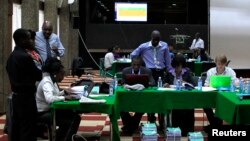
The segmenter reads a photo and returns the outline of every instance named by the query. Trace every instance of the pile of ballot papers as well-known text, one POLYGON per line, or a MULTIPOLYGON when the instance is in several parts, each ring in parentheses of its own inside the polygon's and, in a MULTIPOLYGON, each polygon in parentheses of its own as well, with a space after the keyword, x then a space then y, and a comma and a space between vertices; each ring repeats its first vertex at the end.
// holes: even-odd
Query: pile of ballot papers
POLYGON ((142 124, 141 127, 141 135, 140 133, 141 137, 141 141, 156 141, 158 140, 158 136, 156 124, 154 123, 144 123, 146 124, 142 124))
POLYGON ((166 136, 167 136, 166 140, 169 141, 181 141, 181 130, 178 126, 177 128, 167 128, 166 131, 166 136))
POLYGON ((203 134, 200 132, 189 132, 188 135, 188 141, 204 141, 203 134))

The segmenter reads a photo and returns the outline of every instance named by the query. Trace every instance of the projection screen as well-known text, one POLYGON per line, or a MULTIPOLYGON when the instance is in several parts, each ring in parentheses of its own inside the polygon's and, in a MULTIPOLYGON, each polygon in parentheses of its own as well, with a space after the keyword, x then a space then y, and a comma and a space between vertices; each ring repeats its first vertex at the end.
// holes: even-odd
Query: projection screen
POLYGON ((229 66, 235 69, 245 69, 250 68, 250 8, 250 4, 249 0, 210 0, 210 53, 213 58, 219 54, 225 54, 231 62, 230 62, 229 66))

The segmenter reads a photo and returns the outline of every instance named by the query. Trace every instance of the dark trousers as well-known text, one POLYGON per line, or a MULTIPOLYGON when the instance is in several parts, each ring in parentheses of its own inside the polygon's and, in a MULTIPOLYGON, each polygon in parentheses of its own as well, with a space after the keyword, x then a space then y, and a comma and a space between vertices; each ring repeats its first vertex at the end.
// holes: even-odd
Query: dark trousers
POLYGON ((7 124, 8 134, 8 140, 11 141, 35 141, 37 140, 36 135, 36 126, 37 114, 37 110, 35 98, 35 94, 16 94, 16 93, 12 95, 12 100, 8 102, 9 106, 8 111, 9 114, 7 118, 8 118, 7 124))
MULTIPOLYGON (((163 80, 164 76, 164 73, 165 69, 159 69, 151 68, 153 78, 154 78, 156 86, 157 86, 158 79, 160 76, 163 80)), ((149 113, 147 114, 148 116, 148 121, 152 123, 154 123, 156 120, 155 113, 149 113)), ((163 119, 164 116, 161 114, 158 114, 159 122, 159 123, 162 129, 163 126, 164 117, 163 119)))
POLYGON ((194 109, 180 109, 176 110, 172 110, 172 126, 175 127, 180 127, 180 128, 182 132, 182 136, 187 136, 188 131, 189 132, 193 132, 194 130, 195 117, 194 116, 194 109))
POLYGON ((139 124, 141 120, 143 113, 135 113, 134 116, 132 116, 128 113, 130 112, 120 112, 120 115, 124 126, 126 126, 131 130, 139 129, 138 128, 139 124))
POLYGON ((216 117, 215 116, 212 108, 205 108, 203 109, 206 114, 206 115, 211 126, 218 126, 223 124, 223 120, 220 119, 216 117))
MULTIPOLYGON (((57 110, 56 113, 56 125, 60 127, 59 128, 56 132, 56 141, 71 141, 72 135, 77 133, 78 128, 81 120, 81 117, 76 113, 72 111, 68 110, 57 110)), ((47 112, 42 112, 38 113, 38 117, 39 121, 47 124, 51 126, 52 125, 52 121, 51 112, 49 111, 47 112)))

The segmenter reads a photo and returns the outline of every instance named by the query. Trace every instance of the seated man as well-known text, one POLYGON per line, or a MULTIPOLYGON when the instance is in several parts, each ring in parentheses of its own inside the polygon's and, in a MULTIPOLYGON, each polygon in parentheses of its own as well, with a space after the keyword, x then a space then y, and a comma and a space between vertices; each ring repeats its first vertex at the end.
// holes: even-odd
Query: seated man
POLYGON ((203 39, 200 38, 200 33, 197 32, 195 35, 195 37, 192 42, 190 49, 191 50, 193 51, 193 58, 195 58, 196 59, 200 54, 201 49, 204 49, 204 43, 203 39))
MULTIPOLYGON (((210 84, 210 77, 216 75, 224 75, 231 76, 231 79, 234 85, 237 85, 238 79, 236 78, 236 74, 234 70, 232 68, 226 67, 227 61, 227 57, 224 55, 217 55, 215 59, 216 67, 212 68, 207 71, 207 78, 206 78, 204 86, 209 86, 210 84)), ((220 119, 214 116, 213 109, 211 108, 204 108, 204 112, 206 113, 208 120, 210 124, 210 126, 217 126, 222 125, 223 121, 220 119)), ((205 129, 206 133, 209 129, 209 126, 205 129)))
MULTIPOLYGON (((155 83, 155 82, 153 78, 151 70, 144 67, 142 67, 142 61, 140 57, 134 57, 132 60, 132 66, 130 67, 124 68, 122 72, 122 81, 124 85, 125 79, 126 74, 136 74, 134 75, 141 74, 148 74, 149 78, 149 85, 154 85, 155 83)), ((133 131, 137 129, 140 122, 141 118, 143 114, 144 113, 135 113, 134 116, 132 116, 128 113, 130 112, 122 112, 120 113, 121 117, 124 127, 123 125, 122 129, 124 132, 133 133, 133 131)))
POLYGON ((120 48, 117 46, 116 46, 112 48, 109 48, 107 53, 105 54, 104 61, 104 68, 106 71, 111 70, 113 61, 115 61, 118 57, 119 59, 119 54, 120 48))

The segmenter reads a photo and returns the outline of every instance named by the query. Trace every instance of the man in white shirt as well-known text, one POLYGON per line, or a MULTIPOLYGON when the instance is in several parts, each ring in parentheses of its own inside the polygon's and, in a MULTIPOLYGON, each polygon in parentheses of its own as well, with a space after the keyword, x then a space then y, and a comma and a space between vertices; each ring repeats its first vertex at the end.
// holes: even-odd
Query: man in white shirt
POLYGON ((194 51, 193 52, 193 57, 195 58, 200 54, 200 50, 204 49, 204 42, 200 37, 200 33, 197 32, 195 35, 195 39, 193 39, 192 44, 190 48, 190 50, 194 51))
POLYGON ((115 54, 118 54, 119 50, 119 48, 120 47, 116 46, 115 47, 108 49, 108 54, 107 52, 104 58, 104 66, 105 70, 110 70, 112 68, 112 64, 113 62, 116 58, 115 59, 115 54))
MULTIPOLYGON (((235 85, 238 85, 238 79, 236 78, 236 74, 234 70, 231 68, 226 66, 227 62, 227 57, 224 55, 217 55, 215 59, 216 67, 212 68, 207 71, 207 78, 206 78, 204 86, 209 86, 210 84, 210 77, 216 75, 224 75, 231 76, 232 83, 235 85)), ((213 126, 217 126, 222 125, 223 121, 215 116, 212 108, 204 108, 204 112, 206 113, 208 120, 210 124, 211 125, 204 128, 205 132, 211 132, 209 131, 213 126)))

